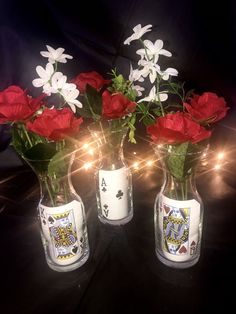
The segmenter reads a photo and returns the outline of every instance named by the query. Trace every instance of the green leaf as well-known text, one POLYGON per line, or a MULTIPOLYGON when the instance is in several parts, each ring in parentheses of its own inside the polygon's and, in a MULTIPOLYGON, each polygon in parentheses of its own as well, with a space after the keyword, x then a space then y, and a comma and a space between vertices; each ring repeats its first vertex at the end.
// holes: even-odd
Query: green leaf
POLYGON ((69 159, 70 161, 71 152, 69 149, 65 149, 55 154, 51 160, 48 165, 48 175, 53 178, 59 178, 63 176, 67 175, 68 167, 69 159))
POLYGON ((20 130, 19 130, 15 127, 13 126, 11 133, 12 131, 12 138, 11 143, 14 148, 18 154, 19 152, 20 156, 26 149, 25 144, 25 142, 20 135, 20 130))
POLYGON ((85 97, 87 104, 90 109, 90 111, 94 117, 94 114, 100 116, 101 116, 102 112, 102 99, 101 95, 96 89, 91 86, 87 84, 86 88, 86 92, 85 97))
POLYGON ((186 142, 181 144, 171 146, 171 152, 168 153, 168 156, 166 161, 169 170, 172 175, 179 180, 182 180, 191 173, 192 169, 196 164, 198 161, 201 152, 205 146, 202 146, 197 144, 193 144, 190 142, 186 142))
POLYGON ((154 120, 153 118, 149 116, 145 116, 143 119, 143 122, 145 126, 146 126, 153 124, 155 122, 155 118, 154 120))
POLYGON ((85 118, 92 118, 93 115, 89 108, 89 106, 83 106, 82 108, 78 108, 76 109, 80 116, 84 117, 85 118))
POLYGON ((189 143, 190 142, 186 142, 181 144, 171 146, 171 151, 172 152, 168 153, 166 163, 167 161, 167 166, 171 174, 177 179, 182 180, 186 175, 186 168, 187 168, 185 164, 186 160, 189 143))
POLYGON ((152 110, 155 115, 157 116, 161 116, 162 114, 161 109, 159 108, 154 109, 152 110))
POLYGON ((55 145, 52 143, 46 143, 48 144, 43 143, 39 143, 34 146, 23 153, 23 157, 33 169, 37 172, 43 172, 47 171, 48 164, 50 159, 55 155, 56 151, 55 145))

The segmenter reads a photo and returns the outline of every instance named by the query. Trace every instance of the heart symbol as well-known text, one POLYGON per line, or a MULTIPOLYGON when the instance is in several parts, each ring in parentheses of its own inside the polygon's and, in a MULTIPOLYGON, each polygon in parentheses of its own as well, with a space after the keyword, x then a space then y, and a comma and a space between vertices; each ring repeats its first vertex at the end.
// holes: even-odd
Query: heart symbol
POLYGON ((182 246, 179 251, 179 253, 186 253, 187 251, 186 247, 184 246, 182 246))
POLYGON ((195 246, 196 245, 195 241, 192 241, 191 246, 195 246))
POLYGON ((168 206, 164 205, 164 209, 167 214, 169 213, 170 209, 168 206))

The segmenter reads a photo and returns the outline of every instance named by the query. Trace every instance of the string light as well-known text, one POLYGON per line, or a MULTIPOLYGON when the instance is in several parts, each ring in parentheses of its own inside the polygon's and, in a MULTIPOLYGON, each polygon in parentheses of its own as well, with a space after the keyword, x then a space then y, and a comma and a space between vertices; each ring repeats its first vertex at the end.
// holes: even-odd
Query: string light
POLYGON ((88 162, 84 164, 83 168, 86 170, 87 170, 92 167, 92 162, 88 162))
POLYGON ((153 165, 153 160, 148 160, 146 163, 147 166, 150 167, 153 165))
POLYGON ((224 157, 224 152, 219 152, 217 156, 217 159, 222 160, 224 157))
POLYGON ((134 150, 133 154, 136 155, 137 154, 134 150))
POLYGON ((92 157, 94 154, 94 148, 93 150, 92 148, 88 150, 88 152, 92 157))
POLYGON ((87 143, 83 144, 82 148, 83 146, 83 149, 86 149, 90 146, 88 145, 90 144, 87 143))
POLYGON ((140 163, 136 162, 134 163, 133 164, 133 168, 137 170, 139 169, 139 164, 140 163))
POLYGON ((219 170, 221 167, 221 165, 220 164, 216 164, 214 167, 215 170, 219 170))

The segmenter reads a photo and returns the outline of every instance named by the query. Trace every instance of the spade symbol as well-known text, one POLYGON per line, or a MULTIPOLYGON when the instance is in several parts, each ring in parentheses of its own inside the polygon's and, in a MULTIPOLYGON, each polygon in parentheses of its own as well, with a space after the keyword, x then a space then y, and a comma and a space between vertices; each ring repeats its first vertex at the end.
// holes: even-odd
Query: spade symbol
POLYGON ((54 220, 51 216, 48 218, 48 220, 52 225, 54 221, 54 220))
POLYGON ((73 253, 76 254, 78 250, 78 247, 76 246, 74 246, 72 250, 73 253))
POLYGON ((118 199, 121 199, 123 195, 123 192, 120 190, 119 190, 116 196, 118 199))

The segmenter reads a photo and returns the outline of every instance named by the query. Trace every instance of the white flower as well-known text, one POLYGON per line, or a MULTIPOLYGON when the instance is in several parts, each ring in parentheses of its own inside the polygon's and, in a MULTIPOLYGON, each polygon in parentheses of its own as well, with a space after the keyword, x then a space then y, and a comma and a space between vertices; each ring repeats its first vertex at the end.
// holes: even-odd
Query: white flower
POLYGON ((138 85, 132 85, 132 89, 136 91, 137 92, 137 96, 142 96, 142 91, 146 90, 142 87, 138 85))
POLYGON ((172 55, 170 52, 164 49, 162 49, 163 47, 163 41, 158 39, 153 43, 149 40, 144 40, 144 44, 145 48, 137 50, 136 53, 141 56, 142 59, 146 58, 146 60, 151 61, 155 63, 158 61, 159 55, 164 55, 168 57, 171 57, 172 55))
POLYGON ((57 93, 59 89, 62 89, 66 83, 67 79, 67 77, 60 72, 55 72, 52 77, 51 80, 51 85, 53 90, 55 90, 54 94, 55 93, 57 93))
POLYGON ((142 73, 141 71, 137 69, 133 69, 132 65, 130 65, 130 68, 129 81, 133 82, 136 81, 143 82, 144 80, 143 76, 142 78, 142 73))
POLYGON ((133 29, 134 33, 124 41, 124 44, 130 45, 130 43, 131 41, 140 39, 145 33, 151 31, 151 29, 152 25, 150 24, 147 25, 143 27, 142 28, 141 24, 136 25, 133 29))
POLYGON ((83 106, 81 102, 76 99, 77 98, 79 94, 79 90, 77 89, 71 89, 73 90, 67 89, 62 89, 60 92, 60 93, 64 99, 66 103, 70 106, 72 111, 75 112, 76 110, 76 105, 78 108, 82 108, 83 106))
POLYGON ((163 80, 168 80, 169 78, 169 76, 176 76, 178 75, 178 71, 176 69, 172 68, 168 68, 163 72, 158 73, 161 75, 163 80))
POLYGON ((37 72, 40 78, 34 79, 32 82, 33 86, 37 87, 41 87, 48 83, 50 81, 51 77, 54 72, 54 68, 52 64, 51 63, 47 63, 45 70, 42 66, 37 66, 36 68, 36 72, 37 72))
POLYGON ((138 103, 145 101, 150 102, 155 101, 159 101, 163 102, 167 100, 168 98, 168 96, 166 92, 165 91, 159 92, 157 94, 156 89, 156 88, 154 85, 150 91, 148 96, 138 101, 138 103))
POLYGON ((43 87, 43 93, 47 94, 49 96, 52 94, 50 93, 55 93, 55 92, 52 88, 51 84, 50 83, 46 83, 43 87))
POLYGON ((154 62, 143 60, 139 60, 138 64, 144 67, 143 68, 141 71, 143 77, 145 77, 149 76, 150 82, 153 84, 156 79, 157 75, 160 71, 160 67, 159 65, 154 63, 154 62))
POLYGON ((55 49, 48 45, 46 45, 48 51, 41 51, 40 54, 44 57, 48 58, 48 62, 52 64, 54 64, 56 62, 66 63, 68 61, 65 59, 73 59, 73 57, 67 54, 63 54, 63 53, 65 50, 65 49, 60 47, 56 49, 55 49))

